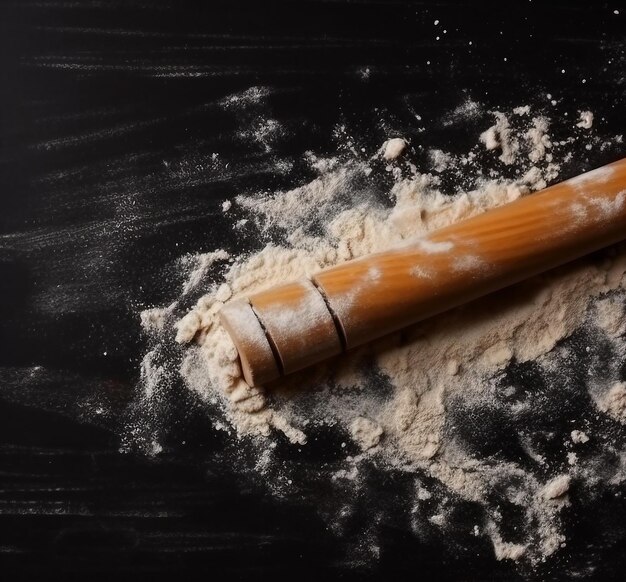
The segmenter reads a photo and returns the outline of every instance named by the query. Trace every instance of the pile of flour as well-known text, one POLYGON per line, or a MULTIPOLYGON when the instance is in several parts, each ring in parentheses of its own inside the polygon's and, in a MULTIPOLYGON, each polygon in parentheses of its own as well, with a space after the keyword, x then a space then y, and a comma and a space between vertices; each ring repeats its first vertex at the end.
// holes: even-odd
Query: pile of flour
MULTIPOLYGON (((413 163, 413 143, 396 135, 369 158, 319 159, 308 153, 307 158, 319 177, 291 191, 241 196, 224 202, 223 211, 232 217, 235 231, 247 223, 259 231, 259 250, 237 257, 221 250, 186 258, 187 279, 179 298, 166 308, 142 312, 142 325, 153 337, 153 347, 144 357, 141 388, 146 410, 163 378, 181 380, 210 409, 214 427, 253 452, 251 460, 233 462, 240 470, 271 477, 273 494, 285 495, 302 480, 318 480, 337 500, 319 508, 340 536, 357 509, 357 499, 372 489, 370 473, 395 475, 411 485, 401 493, 407 526, 419 537, 435 535, 436 530, 459 541, 473 537, 489 541, 496 558, 538 564, 567 546, 562 520, 572 489, 580 495, 591 488, 616 486, 626 478, 626 450, 619 438, 607 445, 607 434, 593 435, 582 420, 568 416, 568 403, 580 399, 580 384, 595 414, 609 420, 610 430, 619 431, 626 418, 626 385, 620 368, 626 354, 626 250, 614 248, 536 278, 413 327, 334 361, 288 378, 266 389, 250 388, 242 378, 235 348, 216 318, 220 308, 229 301, 389 247, 499 206, 558 181, 562 165, 571 162, 575 147, 607 147, 592 127, 592 112, 582 112, 580 119, 559 120, 560 141, 551 138, 551 120, 527 106, 483 114, 492 120, 476 138, 476 145, 463 155, 432 149, 428 168, 413 163), (320 434, 330 434, 328 460, 303 469, 280 452, 286 438, 297 451, 305 451, 320 434), (442 191, 442 176, 475 176, 473 189, 442 191), (384 200, 369 185, 380 174, 391 178, 392 184, 384 200), (163 345, 185 345, 181 361, 163 361, 163 345), (505 444, 490 443, 489 429, 515 438, 515 456, 505 444), (458 507, 477 507, 476 523, 458 523, 458 507), (180 313, 182 300, 200 289, 206 291, 188 313, 180 313), (614 455, 605 462, 593 451, 594 438, 614 455), (575 367, 581 348, 590 360, 583 374, 575 367), (531 370, 541 383, 517 381, 531 370), (614 357, 609 363, 603 358, 608 348, 614 357)), ((381 505, 362 519, 368 554, 377 556, 376 527, 390 510, 381 505)))

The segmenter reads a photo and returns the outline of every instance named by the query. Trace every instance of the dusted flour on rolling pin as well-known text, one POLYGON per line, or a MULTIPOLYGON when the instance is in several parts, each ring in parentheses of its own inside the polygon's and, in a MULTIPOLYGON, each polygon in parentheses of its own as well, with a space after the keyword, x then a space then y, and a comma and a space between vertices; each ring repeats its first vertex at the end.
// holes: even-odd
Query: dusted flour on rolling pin
POLYGON ((387 251, 360 258, 320 272, 311 278, 288 283, 229 303, 220 311, 220 319, 237 347, 246 381, 252 385, 261 385, 474 299, 575 259, 626 238, 626 158, 506 205, 442 229, 387 251))

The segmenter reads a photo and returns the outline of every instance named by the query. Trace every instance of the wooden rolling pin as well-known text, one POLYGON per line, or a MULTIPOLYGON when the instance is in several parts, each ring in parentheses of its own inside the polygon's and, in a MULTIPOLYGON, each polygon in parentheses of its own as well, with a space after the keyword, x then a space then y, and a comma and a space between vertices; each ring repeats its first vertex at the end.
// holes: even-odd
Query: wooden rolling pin
POLYGON ((238 350, 245 379, 251 385, 261 385, 474 299, 575 259, 626 238, 626 158, 521 199, 434 232, 387 251, 360 258, 320 272, 311 278, 291 282, 229 303, 220 310, 220 318, 238 350))

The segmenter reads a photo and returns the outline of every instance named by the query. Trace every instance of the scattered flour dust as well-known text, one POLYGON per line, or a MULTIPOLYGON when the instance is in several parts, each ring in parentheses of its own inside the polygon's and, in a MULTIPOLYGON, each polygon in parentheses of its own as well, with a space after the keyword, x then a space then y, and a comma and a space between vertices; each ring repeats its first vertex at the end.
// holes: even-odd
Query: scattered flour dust
MULTIPOLYGON (((567 543, 561 516, 569 491, 603 479, 616 483, 626 478, 624 462, 608 477, 597 461, 584 455, 589 428, 567 416, 565 402, 584 398, 571 387, 577 347, 566 340, 585 329, 590 342, 610 342, 617 363, 624 355, 626 254, 620 249, 556 270, 465 308, 460 308, 367 347, 338 361, 288 378, 269 389, 250 388, 242 379, 235 348, 217 320, 218 310, 229 301, 411 239, 514 200, 557 179, 561 162, 570 161, 569 149, 590 134, 579 132, 567 142, 568 149, 554 147, 549 135, 550 120, 524 106, 507 113, 494 112, 495 124, 486 128, 471 151, 461 156, 438 151, 431 161, 441 170, 456 166, 479 177, 473 189, 441 192, 441 181, 431 167, 419 170, 403 155, 404 175, 396 175, 385 205, 367 190, 367 178, 376 172, 375 160, 352 159, 315 166, 322 169, 318 179, 287 192, 239 197, 223 207, 237 217, 244 213, 261 234, 280 233, 256 252, 232 257, 222 249, 188 259, 183 297, 200 288, 208 291, 174 325, 177 342, 186 346, 177 374, 207 406, 218 404, 225 417, 214 424, 240 442, 259 443, 256 471, 269 473, 282 463, 271 443, 282 433, 296 447, 314 446, 309 439, 323 428, 333 429, 346 452, 340 461, 317 468, 320 481, 334 486, 342 507, 327 518, 354 512, 355 491, 368 487, 365 466, 414 480, 414 495, 402 499, 417 535, 434 527, 447 528, 449 509, 456 503, 472 503, 481 510, 481 522, 459 531, 458 536, 484 536, 492 546, 495 558, 540 563, 567 543), (524 461, 507 454, 507 448, 488 448, 490 429, 515 433, 524 461), (543 385, 521 386, 511 369, 532 369, 543 378, 543 385), (561 428, 545 410, 544 399, 555 403, 557 415, 569 424, 561 428), (559 438, 568 445, 559 454, 543 445, 559 438), (504 179, 499 171, 515 165, 518 179, 504 179), (515 508, 518 521, 510 528, 505 508, 515 508), (464 428, 464 418, 472 418, 471 428, 464 428)), ((592 363, 600 356, 586 346, 591 372, 582 381, 597 414, 626 423, 626 385, 619 376, 619 364, 608 366, 592 363)), ((162 310, 154 309, 142 313, 142 324, 165 342, 170 341, 176 303, 162 310)), ((405 140, 390 139, 377 156, 395 160, 405 151, 405 140)), ((148 393, 154 353, 149 351, 144 361, 144 385, 148 393)), ((580 117, 591 127, 591 112, 580 117)))

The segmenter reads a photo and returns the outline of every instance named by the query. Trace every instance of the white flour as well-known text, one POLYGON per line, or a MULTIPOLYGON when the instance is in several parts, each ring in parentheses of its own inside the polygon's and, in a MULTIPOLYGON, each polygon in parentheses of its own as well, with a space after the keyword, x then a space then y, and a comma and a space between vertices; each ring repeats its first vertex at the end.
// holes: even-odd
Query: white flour
POLYGON ((400 138, 392 138, 386 142, 383 148, 383 158, 386 160, 394 160, 400 157, 404 151, 406 147, 406 143, 404 139, 400 138))
POLYGON ((591 111, 580 111, 580 121, 576 125, 581 128, 586 129, 590 129, 593 124, 594 116, 591 111))
MULTIPOLYGON (((506 203, 553 182, 569 154, 554 146, 548 133, 551 121, 525 107, 515 108, 515 125, 504 112, 495 112, 496 123, 479 136, 487 150, 495 150, 504 166, 515 166, 520 178, 504 180, 496 170, 484 171, 476 159, 483 147, 478 144, 463 157, 438 150, 430 157, 434 167, 417 169, 403 156, 405 140, 390 140, 379 154, 399 170, 385 205, 368 192, 367 182, 376 162, 310 160, 322 172, 316 180, 287 192, 255 196, 240 196, 223 210, 243 212, 263 234, 280 233, 254 254, 232 257, 220 250, 190 259, 183 296, 200 286, 211 289, 176 325, 176 341, 187 345, 179 371, 187 386, 208 405, 222 408, 228 423, 216 419, 214 426, 259 449, 253 470, 272 475, 288 469, 268 443, 283 433, 294 446, 313 446, 307 438, 326 428, 353 440, 355 451, 314 470, 321 479, 334 484, 342 511, 353 512, 354 492, 367 487, 366 466, 415 480, 414 494, 404 501, 416 532, 423 531, 423 520, 445 530, 454 504, 468 501, 481 509, 483 522, 457 534, 488 536, 497 559, 525 560, 531 564, 546 559, 567 543, 560 518, 571 490, 593 482, 620 483, 626 476, 624 465, 610 471, 570 447, 585 447, 589 437, 576 425, 535 434, 514 427, 542 412, 541 401, 565 401, 573 361, 572 348, 562 341, 585 328, 599 342, 609 342, 616 356, 624 356, 626 253, 620 249, 580 261, 424 323, 330 363, 293 376, 265 391, 247 386, 241 377, 235 348, 217 321, 217 313, 225 302, 394 245, 506 203), (515 432, 524 463, 508 455, 506 447, 489 452, 474 448, 473 437, 462 428, 466 418, 491 410, 499 430, 515 432), (470 191, 441 192, 438 173, 450 170, 483 175, 470 191), (517 366, 538 371, 546 384, 522 388, 510 379, 507 370, 517 366), (514 508, 517 516, 515 532, 508 528, 505 508, 514 508), (556 453, 543 445, 547 442, 568 442, 556 453), (218 263, 222 274, 207 276, 218 263)), ((626 423, 626 389, 618 365, 593 367, 583 381, 598 413, 626 423)), ((163 342, 170 342, 173 306, 142 313, 142 322, 163 342)), ((146 395, 164 372, 153 365, 152 351, 145 357, 143 385, 146 395)), ((340 534, 342 529, 335 511, 329 519, 340 534)), ((589 358, 601 357, 589 345, 589 358)), ((626 460, 626 451, 615 453, 626 460)))

